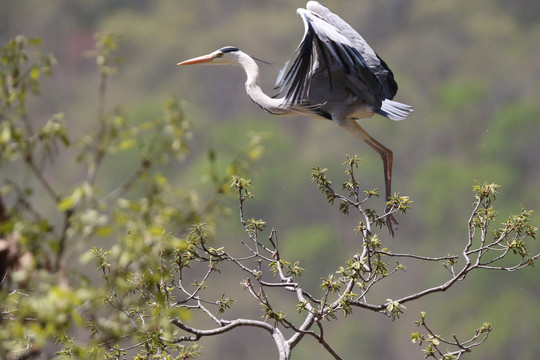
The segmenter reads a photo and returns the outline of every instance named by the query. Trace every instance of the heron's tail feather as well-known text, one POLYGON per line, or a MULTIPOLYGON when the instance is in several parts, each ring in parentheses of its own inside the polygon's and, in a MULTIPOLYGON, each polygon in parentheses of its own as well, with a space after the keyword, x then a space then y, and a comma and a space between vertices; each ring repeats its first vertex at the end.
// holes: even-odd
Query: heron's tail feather
POLYGON ((396 120, 396 121, 405 119, 413 110, 412 106, 391 100, 387 99, 383 101, 380 109, 375 112, 378 114, 384 116, 392 120, 396 120))

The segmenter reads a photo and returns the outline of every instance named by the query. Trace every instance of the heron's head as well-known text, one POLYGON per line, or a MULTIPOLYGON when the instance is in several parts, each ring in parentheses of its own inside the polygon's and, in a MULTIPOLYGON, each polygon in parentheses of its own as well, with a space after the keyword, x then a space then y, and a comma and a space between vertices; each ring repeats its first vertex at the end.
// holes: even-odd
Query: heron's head
POLYGON ((226 46, 209 54, 198 57, 184 61, 178 63, 177 65, 205 64, 210 65, 233 64, 239 64, 239 56, 241 52, 238 48, 231 46, 226 46))

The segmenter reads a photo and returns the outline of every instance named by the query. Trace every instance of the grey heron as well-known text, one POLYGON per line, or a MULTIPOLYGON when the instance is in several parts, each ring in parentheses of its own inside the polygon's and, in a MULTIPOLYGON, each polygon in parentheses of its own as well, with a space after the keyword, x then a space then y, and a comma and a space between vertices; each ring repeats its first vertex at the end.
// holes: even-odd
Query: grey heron
MULTIPOLYGON (((290 60, 285 63, 276 80, 276 88, 280 90, 277 96, 271 97, 263 92, 259 84, 259 67, 253 58, 235 47, 227 46, 208 54, 178 63, 178 65, 203 64, 230 64, 243 66, 247 77, 245 85, 248 96, 264 110, 274 115, 285 116, 300 115, 332 121, 366 143, 380 155, 383 163, 386 199, 390 199, 393 156, 392 151, 376 140, 358 124, 357 120, 370 117, 377 114, 393 120, 403 120, 414 109, 410 106, 392 100, 396 94, 398 87, 392 72, 387 65, 355 30, 337 15, 315 1, 308 1, 305 9, 299 8, 296 13, 302 18, 305 29, 304 36, 290 60)), ((385 220, 391 236, 398 223, 390 213, 385 220)))

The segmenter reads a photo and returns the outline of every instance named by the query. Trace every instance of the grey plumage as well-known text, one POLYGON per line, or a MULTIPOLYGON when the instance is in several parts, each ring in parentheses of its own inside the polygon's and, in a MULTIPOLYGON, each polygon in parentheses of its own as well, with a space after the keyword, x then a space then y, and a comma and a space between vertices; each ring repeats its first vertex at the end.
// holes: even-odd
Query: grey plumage
MULTIPOLYGON (((393 120, 402 120, 413 110, 411 106, 392 100, 397 93, 398 87, 393 74, 387 65, 358 33, 342 19, 316 1, 309 1, 304 9, 296 10, 304 24, 305 29, 303 38, 291 58, 279 72, 276 83, 279 94, 275 97, 270 97, 263 92, 259 84, 259 69, 253 58, 233 46, 225 47, 203 56, 181 62, 177 65, 202 64, 228 64, 239 65, 244 68, 247 78, 245 86, 248 96, 263 109, 272 114, 281 116, 300 115, 331 120, 335 123, 366 143, 380 154, 383 162, 385 181, 385 193, 387 200, 391 195, 391 183, 393 156, 391 151, 372 137, 355 121, 378 114, 393 120)), ((393 235, 397 222, 390 213, 386 218, 389 231, 393 235)))

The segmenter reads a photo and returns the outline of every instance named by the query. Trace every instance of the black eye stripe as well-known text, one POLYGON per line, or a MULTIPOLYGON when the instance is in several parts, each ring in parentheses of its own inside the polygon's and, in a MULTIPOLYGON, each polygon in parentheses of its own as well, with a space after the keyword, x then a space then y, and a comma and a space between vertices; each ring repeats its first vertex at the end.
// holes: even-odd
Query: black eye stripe
POLYGON ((226 46, 228 47, 224 47, 218 50, 221 51, 223 53, 227 53, 232 52, 239 51, 239 49, 235 47, 231 46, 226 46))

